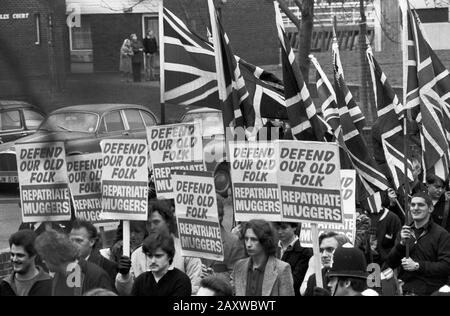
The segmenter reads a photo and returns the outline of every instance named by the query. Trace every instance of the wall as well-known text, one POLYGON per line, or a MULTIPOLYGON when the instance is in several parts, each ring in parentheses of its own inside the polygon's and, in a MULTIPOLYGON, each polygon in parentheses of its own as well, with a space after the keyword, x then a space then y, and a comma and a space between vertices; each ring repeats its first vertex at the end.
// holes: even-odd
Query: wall
POLYGON ((48 39, 48 32, 47 21, 49 13, 53 11, 54 49, 55 53, 56 65, 60 74, 63 75, 66 69, 67 47, 68 42, 67 35, 68 35, 65 24, 65 0, 56 0, 52 1, 50 6, 43 1, 29 0, 1 0, 0 14, 25 13, 29 13, 28 19, 18 19, 0 20, 0 39, 1 43, 0 48, 1 53, 0 62, 0 80, 2 79, 35 76, 45 76, 49 74, 48 39), (35 14, 40 14, 40 25, 41 41, 39 45, 35 45, 35 36, 36 32, 35 19, 35 14))

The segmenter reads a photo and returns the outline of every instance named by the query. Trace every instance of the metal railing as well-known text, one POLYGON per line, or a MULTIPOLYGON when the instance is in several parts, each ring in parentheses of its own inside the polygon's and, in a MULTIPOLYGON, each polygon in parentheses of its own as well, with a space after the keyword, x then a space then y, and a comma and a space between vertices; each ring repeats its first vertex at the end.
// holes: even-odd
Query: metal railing
MULTIPOLYGON (((360 14, 359 1, 334 2, 329 5, 315 1, 314 14, 314 27, 324 27, 333 25, 334 16, 336 16, 339 25, 357 25, 360 21, 360 14)), ((374 6, 372 3, 368 3, 365 8, 366 11, 367 25, 372 28, 375 24, 376 15, 374 6)), ((289 8, 300 21, 301 19, 301 14, 300 9, 295 5, 289 6, 289 8)), ((286 27, 296 27, 282 11, 283 21, 286 27)))

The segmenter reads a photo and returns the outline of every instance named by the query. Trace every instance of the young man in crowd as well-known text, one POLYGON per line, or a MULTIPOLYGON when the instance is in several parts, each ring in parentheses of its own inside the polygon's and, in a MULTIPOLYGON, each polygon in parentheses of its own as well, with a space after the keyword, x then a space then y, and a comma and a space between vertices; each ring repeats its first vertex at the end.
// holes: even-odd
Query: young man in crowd
POLYGON ((290 265, 276 258, 276 241, 275 232, 270 223, 263 220, 252 220, 244 224, 242 231, 242 237, 245 242, 245 248, 249 258, 242 259, 235 264, 234 270, 232 276, 236 296, 294 296, 293 281, 290 265))
MULTIPOLYGON (((101 268, 106 271, 110 279, 115 280, 118 270, 118 265, 114 262, 107 259, 102 256, 96 246, 99 239, 98 233, 96 227, 91 223, 87 221, 83 220, 77 220, 73 222, 72 227, 70 234, 70 239, 73 244, 78 248, 80 258, 97 265, 101 268)), ((112 281, 112 285, 114 286, 114 282, 112 281)))
MULTIPOLYGON (((328 283, 327 273, 330 268, 332 264, 332 260, 334 252, 338 247, 340 247, 349 241, 347 237, 343 235, 338 234, 334 232, 328 232, 320 235, 319 238, 319 247, 321 255, 321 260, 322 276, 323 282, 325 289, 328 289, 327 285, 328 283)), ((314 272, 313 257, 310 260, 310 265, 304 279, 300 289, 300 294, 304 296, 313 296, 321 294, 313 291, 316 287, 316 277, 314 272)))
POLYGON ((277 222, 276 227, 279 241, 277 251, 277 258, 290 264, 294 281, 294 291, 296 296, 300 296, 300 288, 308 268, 309 261, 313 254, 311 248, 303 248, 300 244, 300 240, 296 234, 299 224, 286 222, 277 222))
POLYGON ((34 245, 36 236, 33 230, 20 230, 12 235, 9 239, 10 250, 13 272, 1 281, 0 282, 0 296, 50 296, 52 287, 52 278, 38 266, 36 264, 37 253, 34 245))
POLYGON ((404 295, 429 295, 447 283, 450 272, 450 235, 445 229, 438 225, 430 218, 433 211, 433 202, 430 196, 425 193, 417 193, 412 196, 410 207, 410 211, 413 222, 407 226, 403 226, 400 236, 400 240, 388 255, 387 262, 391 268, 400 268, 399 277, 404 283, 403 288, 404 295), (406 257, 406 244, 409 248, 409 258, 406 257))
POLYGON ((434 222, 444 228, 450 233, 450 222, 449 218, 450 204, 450 197, 446 191, 446 183, 439 177, 432 174, 426 177, 426 181, 428 194, 431 198, 433 202, 433 209, 432 218, 434 222))
MULTIPOLYGON (((174 215, 169 203, 165 201, 156 200, 149 203, 147 230, 150 234, 156 232, 164 232, 173 237, 175 248, 175 253, 172 265, 189 276, 191 282, 193 294, 197 292, 200 281, 202 269, 201 259, 197 258, 181 256, 181 241, 175 236, 176 230, 176 223, 174 215)), ((123 256, 120 260, 119 265, 119 272, 117 275, 115 285, 120 295, 130 295, 134 280, 141 274, 150 270, 150 262, 140 246, 132 253, 131 258, 123 256)))
POLYGON ((175 253, 174 239, 165 231, 151 233, 144 241, 142 250, 150 263, 150 271, 144 272, 135 280, 131 293, 132 296, 190 296, 192 291, 191 286, 191 282, 188 276, 183 272, 172 266, 171 267, 175 253))
POLYGON ((105 271, 96 265, 79 258, 79 252, 66 235, 52 230, 43 233, 37 237, 35 245, 37 252, 41 257, 51 272, 54 273, 51 296, 81 296, 90 290, 97 288, 102 288, 112 290, 112 283, 105 271))
POLYGON ((230 283, 221 276, 217 275, 213 275, 205 277, 201 280, 200 285, 197 296, 233 296, 233 291, 230 283))

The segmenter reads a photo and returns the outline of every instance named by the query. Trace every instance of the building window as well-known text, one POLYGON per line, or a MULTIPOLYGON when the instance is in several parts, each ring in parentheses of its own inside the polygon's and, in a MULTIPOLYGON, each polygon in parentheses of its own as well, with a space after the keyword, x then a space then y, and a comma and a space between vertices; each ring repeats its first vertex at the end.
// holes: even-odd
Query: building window
POLYGON ((79 27, 72 27, 71 30, 71 49, 74 50, 92 50, 92 46, 91 29, 90 24, 88 21, 82 20, 81 22, 81 26, 79 27))
POLYGON ((35 34, 35 45, 39 45, 41 44, 41 40, 40 23, 40 14, 36 14, 34 15, 35 23, 35 27, 36 31, 35 34))

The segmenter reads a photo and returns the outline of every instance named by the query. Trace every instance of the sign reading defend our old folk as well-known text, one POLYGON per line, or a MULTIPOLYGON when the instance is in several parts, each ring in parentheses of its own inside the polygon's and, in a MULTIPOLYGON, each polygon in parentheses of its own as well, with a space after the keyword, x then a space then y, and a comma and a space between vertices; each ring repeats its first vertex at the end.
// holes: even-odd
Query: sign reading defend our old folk
POLYGON ((282 206, 282 215, 283 221, 291 222, 324 223, 334 224, 335 223, 343 223, 343 213, 341 209, 341 184, 340 165, 338 145, 333 143, 294 141, 279 141, 279 159, 278 181, 280 188, 280 195, 282 206))
POLYGON ((46 143, 16 144, 16 152, 20 189, 22 212, 22 219, 24 223, 31 222, 60 221, 70 220, 71 213, 67 171, 65 159, 65 150, 63 142, 49 142, 46 143))
POLYGON ((173 170, 205 171, 203 152, 202 134, 200 121, 194 121, 196 122, 156 126, 148 127, 147 134, 149 146, 150 158, 152 166, 156 191, 158 198, 171 199, 175 197, 175 193, 173 187, 171 172, 173 170))
POLYGON ((279 193, 277 181, 278 157, 278 150, 276 142, 230 142, 231 170, 231 174, 233 187, 234 207, 236 221, 248 221, 255 218, 260 218, 269 221, 281 221, 281 205, 279 199, 279 193))
POLYGON ((102 169, 102 211, 101 218, 115 220, 147 220, 148 192, 148 153, 146 140, 136 139, 132 140, 128 139, 110 139, 106 140, 102 140, 100 144, 102 151, 103 162, 102 169))
POLYGON ((100 153, 92 153, 94 154, 76 155, 66 157, 69 183, 76 218, 88 221, 95 224, 103 224, 110 221, 101 218, 102 206, 102 193, 101 186, 102 164, 102 157, 100 153))
POLYGON ((222 241, 218 215, 216 195, 214 180, 212 173, 199 171, 191 171, 173 170, 172 173, 175 196, 175 205, 176 215, 183 256, 189 256, 220 261, 224 258, 222 241))

